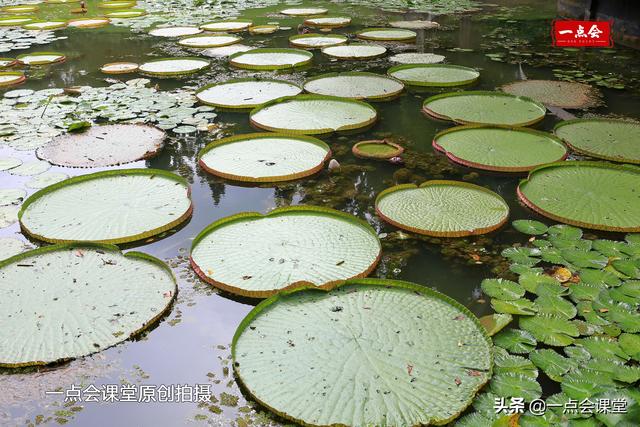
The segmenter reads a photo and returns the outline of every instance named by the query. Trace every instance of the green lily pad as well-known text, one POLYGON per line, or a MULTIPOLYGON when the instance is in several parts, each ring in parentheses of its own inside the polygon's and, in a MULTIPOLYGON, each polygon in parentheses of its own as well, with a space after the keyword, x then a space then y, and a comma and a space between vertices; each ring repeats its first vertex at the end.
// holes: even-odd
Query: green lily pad
POLYGON ((506 350, 500 347, 494 347, 494 374, 499 375, 499 374, 512 373, 522 375, 534 379, 538 377, 538 369, 528 358, 521 356, 509 354, 506 350))
POLYGON ((608 271, 600 270, 588 269, 584 269, 586 270, 581 270, 579 274, 581 281, 589 285, 596 286, 619 286, 621 282, 620 278, 608 271))
POLYGON ((167 58, 157 59, 144 63, 139 66, 139 71, 144 74, 151 76, 162 77, 173 77, 195 73, 209 67, 209 61, 195 57, 176 57, 172 58, 167 58))
POLYGON ((577 313, 577 308, 569 301, 559 296, 546 294, 540 296, 534 301, 538 309, 538 314, 543 314, 552 315, 569 319, 575 317, 577 313))
POLYGON ((529 353, 536 348, 537 342, 533 335, 526 331, 519 329, 506 329, 497 334, 492 337, 495 345, 503 348, 512 353, 523 354, 529 353))
POLYGON ((322 48, 321 52, 326 55, 332 58, 344 60, 363 60, 376 58, 385 55, 387 49, 383 46, 372 44, 354 44, 333 46, 322 48))
POLYGON ((16 205, 20 205, 26 196, 26 191, 19 189, 0 189, 0 206, 16 205))
POLYGON ((150 31, 149 32, 150 35, 158 37, 167 37, 171 38, 189 36, 201 33, 204 31, 200 28, 196 27, 184 26, 171 26, 167 27, 157 27, 150 31))
POLYGON ((625 242, 616 241, 604 239, 593 240, 592 249, 599 252, 604 255, 608 257, 623 257, 623 254, 627 246, 625 242))
POLYGON ((575 345, 581 346, 590 354, 592 358, 600 358, 608 360, 615 360, 625 362, 629 359, 629 355, 622 350, 617 340, 606 337, 587 337, 575 341, 575 345))
POLYGON ((544 223, 538 221, 532 220, 517 220, 512 222, 512 226, 518 231, 525 234, 532 235, 541 235, 546 233, 548 228, 544 223))
POLYGON ((380 159, 387 160, 399 156, 404 152, 404 148, 397 144, 386 140, 365 140, 357 143, 352 146, 352 151, 355 156, 361 158, 381 160, 380 159))
POLYGON ((480 73, 476 70, 472 68, 453 65, 437 64, 406 64, 392 67, 387 71, 388 75, 397 79, 408 85, 416 86, 437 87, 446 87, 467 85, 475 82, 480 78, 480 73))
POLYGON ((501 253, 502 256, 511 260, 512 261, 522 265, 526 265, 533 266, 540 262, 540 259, 534 257, 540 256, 541 250, 537 248, 519 247, 510 247, 505 249, 501 253))
POLYGON ((495 313, 494 314, 482 316, 479 320, 489 336, 492 336, 496 334, 506 327, 514 318, 509 314, 495 313))
POLYGON ((16 58, 21 64, 26 65, 45 65, 62 62, 66 59, 65 55, 61 53, 55 52, 31 52, 31 53, 19 55, 16 58))
POLYGON ((34 17, 21 15, 17 15, 15 16, 4 16, 0 17, 0 27, 9 27, 20 26, 34 21, 34 17))
POLYGON ((143 9, 136 9, 130 8, 132 9, 115 10, 104 15, 109 18, 126 19, 133 18, 137 18, 146 15, 147 11, 143 9))
POLYGON ((502 313, 522 315, 534 315, 539 310, 535 303, 525 298, 522 298, 514 300, 503 300, 492 298, 491 303, 492 308, 497 312, 502 313))
POLYGON ((484 279, 481 284, 482 291, 487 295, 493 298, 510 301, 520 299, 525 293, 525 289, 521 287, 518 283, 504 279, 484 279))
POLYGON ((49 30, 61 29, 67 26, 67 21, 63 21, 51 20, 53 21, 37 20, 38 21, 31 20, 31 21, 22 25, 22 28, 28 30, 36 30, 40 31, 49 30))
POLYGON ((626 354, 636 361, 640 361, 640 335, 636 334, 626 333, 622 333, 618 338, 620 349, 626 354))
POLYGON ((98 8, 109 9, 124 9, 133 7, 136 5, 136 1, 124 0, 114 0, 110 1, 105 1, 98 3, 98 8))
POLYGON ((581 401, 602 392, 613 390, 616 386, 611 374, 583 369, 574 372, 570 372, 564 376, 561 384, 561 388, 564 393, 571 398, 581 401))
POLYGON ((237 20, 217 21, 206 23, 200 26, 200 28, 207 31, 218 32, 240 32, 246 30, 253 25, 253 22, 249 20, 237 20))
POLYGON ((350 17, 342 16, 328 16, 324 17, 317 17, 309 18, 304 21, 304 25, 307 26, 323 28, 339 28, 348 26, 352 20, 350 17))
POLYGON ((324 8, 319 8, 309 7, 307 8, 288 8, 280 11, 281 14, 291 16, 306 16, 321 15, 325 14, 329 11, 324 8))
POLYGON ((358 39, 378 41, 410 41, 416 38, 417 34, 413 31, 405 29, 387 28, 366 28, 355 33, 358 39))
POLYGON ((525 375, 513 373, 505 373, 503 374, 497 374, 493 376, 489 384, 489 390, 498 396, 506 398, 513 397, 519 397, 524 398, 528 403, 532 400, 537 399, 542 395, 542 390, 540 384, 535 379, 525 375))
POLYGON ((640 267, 636 261, 628 260, 614 260, 611 265, 619 272, 630 278, 640 279, 640 267))
POLYGON ((24 73, 20 72, 14 72, 0 71, 0 87, 4 87, 16 85, 23 83, 26 79, 24 73))
POLYGON ((342 73, 332 73, 320 75, 307 80, 304 85, 305 91, 315 94, 373 101, 384 101, 392 99, 398 96, 404 90, 404 85, 399 81, 379 74, 364 72, 346 72, 342 73))
POLYGON ((234 67, 253 70, 275 70, 290 69, 304 66, 310 64, 313 58, 313 54, 305 50, 288 48, 260 48, 236 53, 229 56, 229 63, 234 67))
POLYGON ((548 376, 555 381, 561 382, 561 376, 567 373, 574 365, 570 360, 559 354, 555 351, 551 349, 536 349, 529 354, 530 360, 548 376))
POLYGON ((445 58, 443 55, 439 55, 430 53, 420 53, 416 52, 414 53, 410 52, 408 53, 401 53, 388 57, 389 61, 404 64, 431 64, 443 62, 445 58))
POLYGON ((534 316, 522 317, 519 320, 519 327, 529 332, 539 341, 551 346, 566 346, 573 343, 575 337, 579 336, 579 332, 576 326, 565 318, 558 316, 543 314, 539 314, 534 316))
POLYGON ((233 109, 241 109, 254 108, 281 97, 286 96, 294 96, 300 94, 303 90, 297 85, 283 80, 269 79, 244 78, 242 79, 235 79, 219 83, 215 83, 202 87, 196 91, 196 97, 201 103, 212 106, 233 109))
POLYGON ((589 85, 582 83, 547 80, 522 80, 504 85, 500 89, 507 93, 518 96, 524 96, 535 100, 546 105, 562 108, 571 109, 587 109, 600 105, 602 95, 599 90, 589 85))
POLYGON ((587 268, 602 269, 609 263, 608 257, 604 256, 596 251, 585 251, 573 249, 565 249, 560 252, 563 258, 573 265, 582 268, 587 268))
POLYGON ((178 41, 178 44, 185 47, 196 48, 205 48, 226 46, 241 42, 241 38, 233 35, 219 34, 208 34, 206 35, 199 35, 183 38, 178 41))
POLYGON ((306 34, 300 34, 289 37, 289 43, 294 47, 310 49, 315 48, 321 48, 346 44, 349 39, 345 36, 334 34, 322 34, 308 33, 306 34))

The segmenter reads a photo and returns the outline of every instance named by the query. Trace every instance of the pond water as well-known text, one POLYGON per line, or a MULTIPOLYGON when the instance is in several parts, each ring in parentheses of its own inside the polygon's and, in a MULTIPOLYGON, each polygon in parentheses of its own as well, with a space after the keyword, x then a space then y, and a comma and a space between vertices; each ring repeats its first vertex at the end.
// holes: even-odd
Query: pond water
MULTIPOLYGON (((372 206, 378 192, 399 182, 421 182, 428 179, 461 179, 488 187, 502 196, 511 207, 511 220, 537 217, 518 203, 514 192, 520 177, 482 173, 454 165, 432 149, 432 136, 452 124, 425 118, 420 111, 423 99, 439 91, 410 89, 393 101, 374 104, 381 118, 372 128, 356 134, 325 137, 342 167, 338 173, 324 171, 307 179, 276 186, 242 186, 210 176, 197 166, 195 156, 214 136, 205 132, 183 136, 170 132, 170 143, 158 157, 126 167, 151 167, 175 172, 190 181, 195 212, 187 224, 164 237, 136 248, 170 262, 179 280, 179 294, 173 309, 150 333, 87 358, 56 367, 13 373, 0 370, 0 425, 23 425, 40 420, 71 425, 114 426, 245 425, 250 418, 254 425, 274 423, 248 408, 229 371, 229 345, 237 326, 256 302, 226 296, 199 281, 189 269, 187 259, 192 240, 205 226, 220 218, 244 211, 266 212, 275 207, 307 203, 337 208, 369 221, 380 234, 385 256, 373 276, 404 279, 435 288, 468 306, 478 316, 492 311, 486 302, 478 301, 480 280, 506 271, 499 253, 505 246, 526 239, 508 226, 486 236, 458 239, 415 238, 381 222, 372 206), (65 406, 60 395, 44 396, 44 391, 63 390, 75 385, 121 384, 210 384, 223 401, 208 408, 192 403, 80 403, 65 406), (385 137, 406 146, 405 165, 356 159, 349 150, 354 142, 385 137)), ((553 1, 518 0, 491 0, 491 4, 478 2, 478 11, 456 14, 393 11, 393 2, 306 1, 298 4, 329 8, 330 13, 354 17, 351 25, 333 32, 348 35, 363 27, 380 26, 393 19, 434 19, 442 25, 439 30, 422 33, 415 44, 387 44, 391 53, 415 51, 445 55, 447 63, 473 67, 482 73, 475 89, 490 90, 523 77, 549 79, 574 71, 588 75, 608 76, 625 90, 602 87, 604 106, 588 111, 592 114, 639 118, 638 95, 640 84, 640 54, 618 45, 613 52, 560 50, 550 47, 549 30, 556 9, 553 1)), ((28 82, 20 88, 37 89, 82 85, 104 86, 138 76, 104 76, 98 68, 105 63, 121 61, 144 62, 155 57, 194 55, 194 51, 179 48, 173 40, 153 37, 128 24, 87 30, 69 29, 54 33, 65 38, 43 46, 2 54, 8 56, 39 50, 64 52, 68 60, 30 72, 28 82)), ((312 67, 293 72, 251 72, 229 68, 225 58, 212 58, 211 69, 180 79, 151 79, 151 85, 167 91, 182 87, 197 88, 213 82, 256 75, 272 76, 298 83, 312 76, 335 71, 370 71, 384 74, 391 63, 384 58, 367 61, 333 61, 316 51, 312 67)), ((240 16, 260 25, 275 21, 290 29, 263 36, 243 34, 243 43, 258 47, 285 47, 302 19, 277 14, 287 3, 228 1, 215 7, 220 16, 240 16)), ((231 135, 254 131, 245 112, 217 112, 218 132, 231 135)), ((200 6, 192 6, 199 14, 178 13, 189 1, 173 2, 166 8, 177 17, 170 22, 198 24, 216 16, 200 6)), ((68 9, 77 5, 42 6, 44 18, 69 17, 68 9)), ((29 179, 0 172, 3 188, 23 188, 29 179)), ((32 151, 17 151, 0 144, 0 157, 10 156, 33 161, 32 151)), ((560 120, 550 113, 535 129, 549 130, 560 120)), ((0 230, 0 237, 18 236, 19 228, 17 224, 0 230)), ((86 170, 54 167, 50 170, 76 176, 86 170)), ((99 15, 95 0, 87 2, 91 15, 99 15)), ((433 2, 466 5, 470 1, 433 2)))

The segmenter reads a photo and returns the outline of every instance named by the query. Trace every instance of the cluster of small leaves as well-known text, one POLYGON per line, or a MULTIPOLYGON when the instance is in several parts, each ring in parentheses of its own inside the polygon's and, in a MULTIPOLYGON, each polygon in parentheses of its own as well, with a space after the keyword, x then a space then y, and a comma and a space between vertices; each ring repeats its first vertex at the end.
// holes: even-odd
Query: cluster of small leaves
POLYGON ((512 224, 518 231, 531 235, 528 246, 514 246, 503 251, 501 255, 511 261, 510 270, 518 275, 518 282, 502 279, 485 279, 481 286, 496 313, 480 319, 494 339, 495 347, 495 366, 493 378, 473 404, 475 411, 459 420, 457 426, 484 426, 516 421, 521 426, 554 426, 564 424, 584 426, 633 426, 640 413, 640 280, 640 234, 628 234, 623 241, 591 238, 585 238, 581 229, 566 225, 547 226, 537 221, 519 220, 512 224), (495 402, 502 399, 523 398, 527 402, 546 397, 547 412, 543 415, 533 415, 529 411, 508 415, 496 413, 495 402), (625 400, 626 413, 598 412, 598 407, 585 411, 580 408, 607 399, 625 400), (542 392, 543 377, 558 383, 560 392, 552 395, 542 392), (577 402, 577 411, 566 411, 571 402, 577 402))
POLYGON ((65 37, 56 36, 53 31, 39 31, 27 30, 20 28, 8 27, 6 28, 0 28, 0 53, 7 52, 14 50, 21 50, 28 49, 34 46, 47 44, 65 37))

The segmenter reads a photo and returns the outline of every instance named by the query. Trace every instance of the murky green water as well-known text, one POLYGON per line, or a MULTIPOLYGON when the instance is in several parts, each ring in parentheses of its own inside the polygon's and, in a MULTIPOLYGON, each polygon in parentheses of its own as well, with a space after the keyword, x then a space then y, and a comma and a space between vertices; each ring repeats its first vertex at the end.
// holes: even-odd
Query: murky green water
MULTIPOLYGON (((503 246, 524 238, 509 227, 485 237, 453 240, 417 239, 382 223, 374 214, 373 203, 377 192, 398 182, 420 182, 433 178, 464 179, 492 188, 509 202, 512 219, 535 217, 515 201, 515 188, 519 178, 478 173, 453 165, 431 148, 433 134, 451 125, 425 118, 420 112, 422 101, 433 92, 409 90, 392 102, 375 104, 381 120, 372 128, 360 134, 325 138, 343 167, 340 173, 323 172, 306 180, 274 187, 242 187, 210 176, 197 167, 194 156, 212 137, 202 133, 192 137, 174 137, 162 154, 145 165, 176 172, 192 181, 194 214, 191 220, 174 234, 138 248, 170 262, 179 278, 180 293, 172 312, 150 333, 138 340, 127 342, 85 359, 38 372, 0 375, 0 425, 22 425, 39 415, 49 422, 99 426, 173 426, 206 424, 231 425, 238 416, 245 417, 242 399, 235 408, 227 401, 205 409, 191 403, 80 403, 64 407, 61 396, 44 396, 45 390, 66 389, 72 384, 116 384, 127 382, 142 384, 210 384, 219 398, 221 392, 240 395, 228 372, 227 347, 240 320, 252 307, 252 301, 242 301, 220 294, 193 278, 186 261, 192 238, 208 224, 220 218, 243 211, 265 212, 276 206, 305 203, 329 206, 350 212, 369 221, 381 234, 385 256, 375 275, 409 280, 436 288, 469 306, 478 316, 491 310, 487 304, 476 301, 480 280, 504 269, 498 254, 503 246), (404 166, 355 159, 349 149, 354 142, 386 136, 406 147, 404 166)), ((483 73, 476 88, 489 90, 520 78, 523 71, 528 78, 553 78, 557 70, 582 70, 588 73, 612 73, 627 85, 627 90, 603 89, 606 106, 589 113, 638 117, 639 53, 619 47, 612 55, 601 52, 570 52, 552 48, 548 35, 555 8, 555 1, 494 1, 479 12, 463 15, 437 16, 415 13, 396 13, 345 3, 305 2, 354 17, 353 25, 335 32, 352 33, 361 27, 379 25, 393 18, 434 19, 442 24, 442 30, 426 33, 416 45, 390 44, 390 51, 423 51, 446 55, 448 63, 476 67, 483 73), (515 63, 493 61, 485 53, 504 53, 504 59, 515 63)), ((174 42, 132 32, 126 27, 110 27, 94 30, 61 30, 68 37, 39 50, 63 51, 69 57, 65 63, 47 67, 22 87, 34 89, 80 85, 103 86, 109 84, 98 70, 103 63, 119 61, 141 62, 156 57, 193 53, 178 49, 174 42)), ((293 29, 266 36, 245 36, 244 43, 254 46, 284 47, 302 18, 284 18, 274 14, 283 7, 277 5, 238 12, 258 24, 276 21, 293 29)), ((330 62, 317 51, 312 68, 292 73, 264 73, 300 83, 310 76, 344 69, 384 73, 390 64, 384 59, 359 62, 330 62)), ((153 80, 163 91, 187 85, 196 88, 203 84, 256 74, 229 68, 225 59, 213 59, 211 70, 183 79, 153 80)), ((229 133, 252 132, 247 113, 220 113, 215 121, 229 133)), ((22 187, 27 179, 2 173, 2 188, 22 187)), ((536 128, 548 130, 559 120, 550 115, 536 128)), ((17 225, 0 230, 0 237, 20 233, 17 225)), ((0 146, 0 156, 16 153, 0 146)), ((28 151, 17 154, 25 160, 33 157, 28 151)), ((80 174, 81 170, 63 170, 70 175, 80 174)), ((70 6, 58 6, 52 16, 70 6)), ((89 1, 91 12, 97 2, 89 1)))

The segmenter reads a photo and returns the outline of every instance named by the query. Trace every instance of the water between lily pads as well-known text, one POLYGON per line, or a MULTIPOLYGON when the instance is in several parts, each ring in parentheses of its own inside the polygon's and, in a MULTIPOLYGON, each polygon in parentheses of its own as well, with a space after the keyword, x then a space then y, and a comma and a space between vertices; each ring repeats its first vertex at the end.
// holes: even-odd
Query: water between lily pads
MULTIPOLYGON (((526 239, 508 226, 486 237, 452 240, 418 240, 379 221, 372 209, 376 193, 400 180, 463 179, 491 188, 507 200, 511 208, 511 220, 536 217, 515 200, 515 188, 520 177, 489 175, 453 165, 431 148, 432 135, 452 125, 428 119, 420 113, 422 100, 438 91, 409 89, 397 100, 375 104, 381 118, 373 128, 359 134, 325 137, 343 168, 330 176, 326 171, 306 180, 275 187, 243 187, 212 177, 196 166, 195 155, 212 137, 204 133, 182 136, 170 133, 171 141, 160 157, 126 167, 152 167, 176 172, 190 180, 195 208, 193 218, 175 233, 136 248, 170 262, 179 279, 180 293, 171 314, 140 340, 130 341, 88 358, 38 372, 0 375, 0 425, 24 425, 27 420, 98 426, 128 425, 145 426, 173 426, 210 423, 214 425, 246 425, 238 418, 256 420, 256 415, 249 411, 231 375, 228 345, 237 326, 255 302, 228 298, 195 279, 187 264, 192 238, 210 223, 222 217, 244 211, 266 212, 274 207, 303 203, 317 204, 345 210, 369 221, 380 232, 386 256, 374 275, 409 280, 435 288, 466 305, 479 316, 492 311, 486 302, 477 302, 480 280, 506 268, 498 253, 505 245, 526 239), (200 407, 193 403, 64 403, 60 396, 44 396, 44 391, 91 384, 209 384, 220 402, 200 407), (349 150, 354 142, 385 137, 406 147, 406 166, 356 159, 349 150)), ((639 53, 619 47, 612 54, 601 51, 575 52, 552 48, 548 39, 550 21, 555 15, 555 2, 493 0, 478 13, 435 16, 422 13, 397 13, 347 3, 302 2, 328 8, 331 14, 353 16, 352 26, 334 31, 345 35, 365 26, 380 26, 392 19, 436 19, 444 28, 419 36, 417 44, 389 44, 390 53, 415 50, 445 55, 448 63, 478 68, 482 75, 476 89, 490 90, 520 78, 519 61, 528 78, 551 78, 568 70, 620 79, 628 90, 603 89, 605 105, 591 112, 637 117, 639 53)), ((122 61, 144 62, 157 57, 193 55, 193 51, 180 49, 173 41, 130 32, 128 26, 112 26, 94 30, 65 29, 56 34, 69 37, 40 48, 2 54, 6 56, 40 50, 65 52, 67 62, 29 72, 31 78, 22 88, 37 89, 78 85, 103 86, 109 84, 98 70, 103 63, 122 61)), ((254 7, 243 11, 247 4, 238 2, 233 10, 260 25, 275 21, 292 29, 265 36, 243 35, 245 44, 260 47, 285 47, 302 18, 286 18, 275 13, 285 6, 270 2, 267 8, 254 7)), ((299 83, 321 73, 358 70, 384 73, 391 64, 385 58, 360 62, 334 62, 316 52, 313 67, 290 73, 261 73, 299 83)), ((180 79, 152 80, 162 91, 187 86, 195 88, 211 83, 255 74, 229 68, 224 59, 212 59, 211 70, 180 79)), ((246 113, 219 112, 214 122, 234 134, 253 131, 246 113)), ((2 173, 2 188, 24 188, 28 178, 2 173)), ((0 147, 0 156, 10 155, 33 161, 33 154, 0 147)), ((535 128, 549 131, 558 120, 550 115, 535 128)), ((0 231, 0 237, 15 236, 20 230, 16 224, 0 231)), ((75 175, 89 171, 54 167, 50 170, 75 175)), ((96 1, 87 2, 92 13, 97 14, 96 1)), ((122 81, 138 76, 112 76, 122 81)), ((60 5, 53 19, 66 10, 60 5)))

